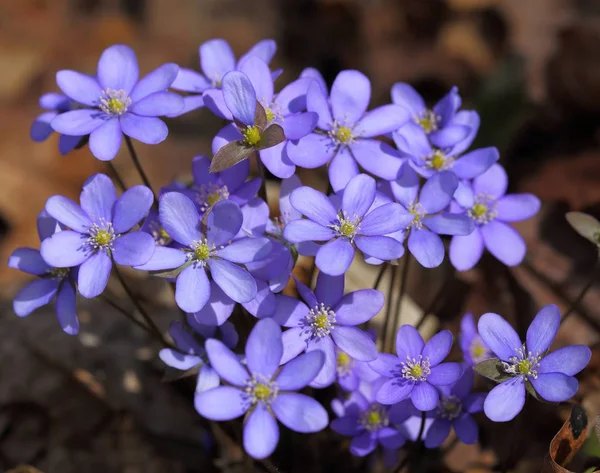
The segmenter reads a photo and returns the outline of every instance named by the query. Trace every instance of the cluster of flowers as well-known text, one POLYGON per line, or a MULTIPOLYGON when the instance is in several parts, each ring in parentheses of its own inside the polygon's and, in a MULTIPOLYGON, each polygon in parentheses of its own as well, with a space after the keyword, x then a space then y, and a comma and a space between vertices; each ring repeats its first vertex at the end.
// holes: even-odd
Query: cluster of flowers
POLYGON ((467 151, 477 132, 480 119, 475 111, 460 110, 461 99, 455 87, 431 109, 409 84, 397 83, 391 88, 392 103, 368 111, 372 87, 366 76, 355 70, 341 71, 329 90, 320 73, 310 68, 275 94, 274 82, 281 72, 268 68, 276 46, 270 39, 257 44, 237 62, 227 42, 213 39, 199 47, 203 74, 166 63, 141 79, 133 50, 120 44, 103 51, 95 77, 67 70, 57 73, 57 83, 63 94, 46 94, 39 103, 49 111, 38 117, 30 130, 34 140, 44 140, 54 131, 59 132, 61 153, 88 143, 94 157, 112 161, 124 137, 155 145, 165 139, 169 130, 159 117, 174 117, 204 106, 229 123, 213 139, 212 159, 201 155, 192 160, 193 183, 171 183, 156 196, 147 186, 132 186, 119 197, 111 179, 100 173, 85 181, 79 204, 63 196, 51 196, 38 220, 41 249, 20 248, 10 257, 9 266, 40 277, 20 291, 14 301, 15 312, 22 317, 55 300, 58 319, 65 332, 77 335, 76 292, 88 299, 103 294, 115 263, 166 278, 175 284, 175 300, 187 321, 173 323, 169 332, 176 346, 160 351, 161 360, 174 368, 198 371, 195 407, 201 415, 216 422, 245 416, 243 448, 255 458, 268 457, 280 439, 277 420, 292 430, 307 433, 327 428, 353 438, 349 450, 364 457, 380 445, 391 460, 407 440, 424 440, 426 447, 439 447, 453 428, 462 442, 476 443, 479 431, 472 415, 482 410, 494 421, 509 421, 522 410, 526 390, 550 402, 566 401, 578 391, 575 376, 590 361, 587 346, 566 347, 546 355, 561 323, 557 306, 545 306, 529 328, 525 345, 499 314, 483 314, 477 330, 470 314, 463 319, 462 362, 444 362, 452 347, 453 335, 444 329, 426 343, 415 328, 404 324, 396 335, 396 354, 379 353, 374 334, 360 329, 384 307, 384 295, 374 288, 344 294, 344 279, 358 251, 369 265, 397 263, 407 249, 422 266, 432 268, 442 264, 445 250, 441 235, 451 235, 449 259, 460 272, 474 267, 485 249, 506 265, 519 265, 526 251, 523 239, 508 223, 529 218, 540 209, 539 199, 529 194, 506 194, 508 180, 495 147, 467 151), (249 178, 251 157, 281 180, 280 217, 272 218, 266 201, 258 196, 263 180, 249 178), (314 290, 293 279, 300 298, 281 294, 291 278, 298 255, 314 256, 319 271, 314 290), (234 352, 239 337, 229 319, 237 303, 257 319, 241 356, 234 352), (296 167, 315 168, 327 165, 331 192, 325 194, 303 185, 295 174, 296 167), (296 392, 307 386, 324 389, 335 382, 345 394, 330 406, 337 417, 330 422, 327 410, 313 398, 296 392), (479 372, 499 383, 488 395, 473 392, 473 368, 477 364, 479 372), (187 92, 184 97, 167 89, 187 92))

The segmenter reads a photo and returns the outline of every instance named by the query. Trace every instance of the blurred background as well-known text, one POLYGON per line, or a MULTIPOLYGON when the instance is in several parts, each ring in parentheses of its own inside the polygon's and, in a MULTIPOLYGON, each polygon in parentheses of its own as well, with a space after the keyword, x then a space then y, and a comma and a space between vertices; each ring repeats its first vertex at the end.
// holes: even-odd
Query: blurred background
MULTIPOLYGON (((452 296, 440 300, 428 325, 457 328, 458 317, 468 309, 478 315, 491 310, 504 314, 522 331, 542 304, 556 303, 565 309, 589 276, 597 251, 568 227, 563 214, 569 210, 583 210, 600 216, 600 0, 0 0, 0 260, 4 262, 17 246, 38 246, 34 220, 50 195, 61 194, 76 198, 87 175, 108 170, 85 149, 60 157, 55 136, 40 145, 29 140, 29 126, 39 111, 37 100, 42 93, 56 90, 55 71, 66 68, 94 74, 99 53, 110 44, 125 43, 136 49, 142 74, 168 61, 198 70, 198 45, 218 36, 229 41, 238 56, 260 39, 275 38, 279 47, 272 66, 285 69, 279 85, 294 79, 304 67, 318 67, 330 84, 341 69, 359 68, 372 79, 372 106, 390 102, 389 91, 394 81, 410 82, 427 100, 434 102, 457 84, 465 108, 478 110, 482 123, 475 146, 497 146, 510 177, 512 191, 536 193, 543 201, 542 213, 517 227, 529 243, 527 260, 512 271, 485 259, 478 269, 446 280, 447 267, 412 273, 408 291, 416 308, 429 307, 439 285, 446 285, 452 296)), ((95 472, 174 472, 247 471, 235 446, 222 458, 209 453, 214 438, 199 423, 186 387, 162 382, 164 368, 155 359, 156 347, 104 304, 80 300, 81 334, 73 339, 61 333, 50 308, 18 321, 11 309, 11 298, 25 281, 25 274, 0 266, 0 473, 20 464, 34 464, 46 473, 95 472)), ((493 471, 500 459, 516 471, 538 471, 549 442, 564 419, 563 412, 537 406, 517 423, 483 430, 482 448, 458 446, 447 456, 453 471, 493 471)), ((188 170, 193 155, 210 153, 210 141, 222 123, 204 109, 169 121, 170 137, 158 146, 135 145, 155 187, 188 170)), ((600 292, 594 287, 561 333, 562 343, 598 343, 600 324, 600 292)), ((292 471, 294 462, 305 462, 302 471, 343 471, 335 456, 317 458, 312 443, 291 456, 281 471, 292 471)), ((591 413, 600 411, 600 358, 597 348, 586 378, 581 381, 584 405, 591 413)), ((158 281, 139 284, 139 296, 159 302, 160 311, 155 314, 162 326, 168 325, 169 298, 158 281)), ((113 163, 130 186, 139 181, 124 148, 113 163)), ((305 183, 324 188, 323 177, 313 172, 302 176, 305 183)), ((374 275, 356 285, 371 285, 374 275)))

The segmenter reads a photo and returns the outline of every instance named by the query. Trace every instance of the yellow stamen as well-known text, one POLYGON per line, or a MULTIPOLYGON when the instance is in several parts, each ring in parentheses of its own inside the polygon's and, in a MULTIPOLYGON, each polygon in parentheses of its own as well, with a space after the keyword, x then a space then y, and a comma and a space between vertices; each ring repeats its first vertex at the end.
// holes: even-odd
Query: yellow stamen
POLYGON ((242 132, 243 137, 246 144, 250 146, 254 146, 258 145, 261 139, 261 132, 258 127, 254 125, 255 126, 247 126, 242 132))

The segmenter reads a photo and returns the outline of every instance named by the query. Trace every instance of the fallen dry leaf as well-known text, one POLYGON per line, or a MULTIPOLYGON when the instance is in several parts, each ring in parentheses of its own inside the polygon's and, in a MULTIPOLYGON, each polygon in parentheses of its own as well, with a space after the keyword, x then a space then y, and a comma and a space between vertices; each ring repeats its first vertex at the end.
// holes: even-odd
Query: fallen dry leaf
POLYGON ((562 427, 552 440, 550 444, 549 453, 545 460, 543 473, 573 473, 564 467, 570 462, 586 440, 589 426, 587 416, 584 409, 580 406, 573 406, 570 416, 565 422, 562 427))

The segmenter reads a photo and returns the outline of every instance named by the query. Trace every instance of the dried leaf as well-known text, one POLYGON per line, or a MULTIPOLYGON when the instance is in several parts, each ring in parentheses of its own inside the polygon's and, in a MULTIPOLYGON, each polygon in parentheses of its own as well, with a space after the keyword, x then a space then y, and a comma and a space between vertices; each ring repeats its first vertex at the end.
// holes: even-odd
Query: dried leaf
POLYGON ((28 465, 19 465, 14 468, 10 470, 9 470, 5 473, 42 473, 42 471, 32 466, 28 465))
POLYGON ((233 141, 222 147, 213 158, 210 167, 210 172, 219 172, 227 169, 250 156, 254 149, 246 145, 240 141, 233 141))
POLYGON ((595 433, 599 441, 600 441, 600 415, 596 417, 595 426, 595 433))
POLYGON ((263 133, 259 144, 257 148, 258 150, 272 147, 284 141, 285 139, 285 135, 283 129, 280 125, 274 124, 266 129, 263 133))
POLYGON ((261 104, 257 101, 254 121, 254 125, 258 127, 261 130, 265 129, 267 125, 267 118, 265 110, 261 104))
POLYGON ((565 216, 567 220, 574 230, 582 236, 597 245, 599 244, 598 236, 600 232, 600 222, 592 216, 586 213, 573 211, 574 212, 568 212, 565 216))
POLYGON ((479 374, 495 382, 500 383, 512 377, 504 371, 503 365, 501 361, 497 358, 491 358, 484 361, 474 366, 474 370, 479 374))
POLYGON ((587 438, 588 426, 587 416, 584 409, 580 406, 573 406, 570 416, 550 443, 549 454, 546 458, 543 473, 573 473, 564 467, 570 462, 582 446, 587 438))
POLYGON ((169 270, 149 271, 148 272, 150 275, 167 279, 176 278, 182 271, 194 262, 190 260, 178 268, 173 269, 169 270))

